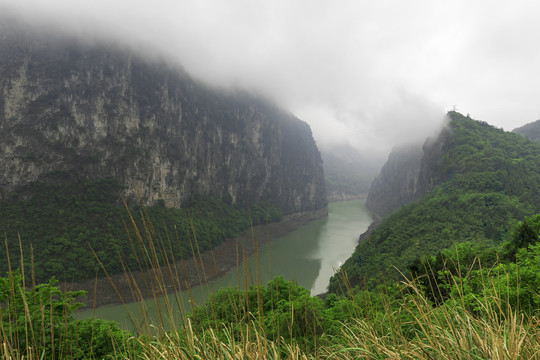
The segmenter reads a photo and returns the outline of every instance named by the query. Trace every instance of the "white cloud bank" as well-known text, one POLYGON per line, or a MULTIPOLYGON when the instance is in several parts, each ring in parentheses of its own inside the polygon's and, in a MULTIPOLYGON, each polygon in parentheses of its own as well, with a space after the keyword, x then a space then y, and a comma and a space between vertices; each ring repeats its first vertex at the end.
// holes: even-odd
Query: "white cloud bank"
POLYGON ((318 143, 349 142, 358 148, 384 152, 394 145, 428 135, 438 126, 445 112, 456 105, 458 110, 509 130, 540 118, 540 39, 540 2, 520 0, 512 1, 487 0, 471 1, 396 0, 368 1, 276 0, 272 1, 242 0, 208 0, 186 1, 158 0, 103 0, 85 1, 63 0, 0 0, 0 5, 5 5, 34 23, 53 24, 69 32, 114 37, 133 44, 144 44, 146 51, 160 52, 181 62, 190 73, 210 83, 243 86, 267 93, 311 125, 318 143))

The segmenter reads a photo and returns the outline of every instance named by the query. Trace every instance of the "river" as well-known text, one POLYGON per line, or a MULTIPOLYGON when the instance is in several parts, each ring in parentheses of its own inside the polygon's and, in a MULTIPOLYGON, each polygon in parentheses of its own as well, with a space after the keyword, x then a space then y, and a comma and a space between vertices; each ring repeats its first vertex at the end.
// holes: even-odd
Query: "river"
MULTIPOLYGON (((359 235, 366 230, 372 221, 372 217, 365 207, 365 200, 354 200, 350 201, 329 203, 328 210, 328 217, 314 221, 298 228, 284 237, 272 241, 262 246, 259 250, 258 255, 251 256, 245 264, 206 285, 192 288, 189 294, 185 290, 176 296, 182 300, 182 308, 187 309, 195 303, 202 305, 211 292, 224 287, 237 286, 240 282, 243 287, 245 273, 250 284, 258 282, 264 284, 277 274, 289 280, 294 280, 300 285, 311 290, 311 294, 315 295, 325 292, 330 278, 334 272, 352 253, 356 245, 359 235)), ((128 311, 137 312, 138 304, 132 303, 127 305, 103 306, 95 310, 95 316, 99 318, 118 321, 125 328, 129 328, 129 322, 127 316, 128 311)), ((78 312, 78 318, 84 318, 92 315, 92 310, 78 312)), ((169 295, 170 299, 175 296, 169 295)))

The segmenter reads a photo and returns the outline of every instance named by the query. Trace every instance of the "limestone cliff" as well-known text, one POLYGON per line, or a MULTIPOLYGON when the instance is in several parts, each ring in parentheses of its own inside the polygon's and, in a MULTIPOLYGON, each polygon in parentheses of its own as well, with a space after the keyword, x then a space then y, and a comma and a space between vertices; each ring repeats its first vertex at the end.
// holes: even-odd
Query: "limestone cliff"
POLYGON ((241 206, 269 200, 287 214, 324 208, 327 204, 321 158, 308 125, 269 102, 241 92, 217 90, 194 80, 181 68, 161 62, 147 60, 133 52, 97 43, 91 44, 67 37, 40 36, 30 30, 23 33, 5 25, 0 37, 0 194, 4 197, 26 184, 38 180, 48 173, 62 171, 71 176, 86 178, 112 177, 125 187, 127 198, 136 199, 139 194, 148 205, 162 198, 168 206, 180 207, 194 193, 204 193, 241 206))
POLYGON ((417 190, 418 178, 422 156, 422 152, 420 146, 413 146, 401 147, 393 149, 387 161, 381 169, 380 173, 374 180, 371 186, 366 203, 367 208, 378 217, 382 217, 388 214, 414 199, 417 190))
POLYGON ((423 145, 417 144, 396 147, 392 151, 387 161, 372 184, 366 202, 367 208, 379 218, 385 217, 403 206, 420 199, 442 180, 439 173, 439 163, 449 140, 450 130, 445 127, 436 138, 428 138, 423 145))

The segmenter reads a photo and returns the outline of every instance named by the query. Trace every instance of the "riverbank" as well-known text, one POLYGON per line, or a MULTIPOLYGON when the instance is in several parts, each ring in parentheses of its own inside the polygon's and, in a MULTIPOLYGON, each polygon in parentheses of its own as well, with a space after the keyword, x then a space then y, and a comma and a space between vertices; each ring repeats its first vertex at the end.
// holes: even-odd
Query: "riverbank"
POLYGON ((79 300, 87 305, 86 309, 108 305, 116 305, 136 301, 142 298, 151 298, 180 290, 184 290, 197 286, 224 275, 255 252, 259 247, 267 242, 284 236, 301 226, 328 215, 328 207, 316 211, 299 213, 286 216, 279 222, 255 226, 251 229, 240 234, 236 238, 227 240, 211 251, 207 251, 189 259, 148 271, 135 271, 128 274, 121 274, 74 283, 66 283, 60 284, 64 290, 87 290, 87 297, 79 300), (156 288, 158 284, 163 284, 164 288, 156 288))

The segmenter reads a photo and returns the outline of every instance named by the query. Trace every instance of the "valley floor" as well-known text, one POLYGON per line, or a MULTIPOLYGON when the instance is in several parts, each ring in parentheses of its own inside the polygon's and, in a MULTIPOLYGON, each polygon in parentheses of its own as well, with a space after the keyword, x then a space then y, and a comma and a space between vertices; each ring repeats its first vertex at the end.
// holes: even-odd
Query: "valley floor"
MULTIPOLYGON (((243 232, 237 237, 226 241, 210 251, 197 254, 197 248, 192 249, 198 256, 171 264, 172 274, 168 266, 164 265, 157 273, 162 274, 171 274, 165 281, 167 293, 185 289, 200 285, 224 275, 231 270, 246 258, 255 253, 257 247, 267 242, 284 236, 293 231, 297 228, 310 222, 327 216, 329 210, 325 208, 320 210, 289 215, 284 217, 282 221, 268 224, 253 226, 252 230, 243 232)), ((61 286, 63 290, 87 290, 87 297, 80 300, 87 305, 86 309, 108 305, 116 305, 135 301, 132 290, 132 283, 143 284, 154 281, 155 270, 148 271, 134 271, 129 274, 112 275, 109 279, 105 276, 97 279, 91 279, 81 282, 64 282, 61 286)), ((144 288, 139 288, 140 292, 144 298, 150 298, 155 296, 151 286, 144 288)), ((191 253, 191 249, 186 250, 191 253)))

